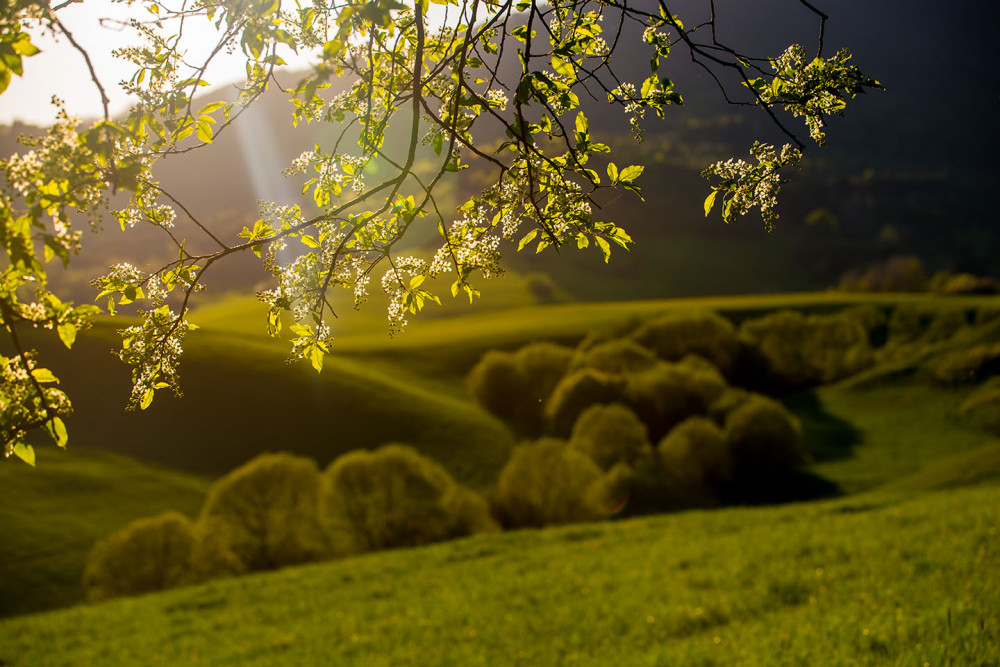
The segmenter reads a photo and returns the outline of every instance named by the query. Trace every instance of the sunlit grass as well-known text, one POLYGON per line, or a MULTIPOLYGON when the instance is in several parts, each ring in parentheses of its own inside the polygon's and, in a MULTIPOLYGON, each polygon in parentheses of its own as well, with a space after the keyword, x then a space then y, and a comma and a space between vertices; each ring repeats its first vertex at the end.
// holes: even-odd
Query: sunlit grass
POLYGON ((284 664, 447 665, 537 663, 661 665, 995 664, 1000 643, 1000 487, 990 486, 914 496, 881 493, 832 502, 759 509, 736 509, 496 535, 294 569, 144 597, 0 622, 0 659, 13 664, 284 664))

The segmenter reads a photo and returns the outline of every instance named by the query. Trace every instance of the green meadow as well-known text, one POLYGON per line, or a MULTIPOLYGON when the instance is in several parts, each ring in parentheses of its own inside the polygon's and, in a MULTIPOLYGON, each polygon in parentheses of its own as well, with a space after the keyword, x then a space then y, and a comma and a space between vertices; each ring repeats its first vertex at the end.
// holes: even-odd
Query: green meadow
POLYGON ((995 306, 990 297, 800 294, 588 304, 521 305, 523 283, 474 312, 445 309, 390 341, 379 319, 361 320, 341 337, 322 374, 284 362, 284 343, 261 336, 263 312, 252 300, 230 299, 206 305, 193 317, 202 326, 186 343, 184 400, 160 398, 144 413, 121 415, 129 381, 109 352, 117 323, 101 321, 73 350, 51 364, 77 403, 68 452, 41 446, 35 470, 8 460, 0 466, 0 483, 10 501, 1 506, 0 664, 432 664, 841 665, 1000 665, 1000 441, 961 415, 974 387, 932 380, 945 357, 1000 339, 1000 319, 975 318, 995 306), (713 310, 736 322, 783 309, 822 314, 865 303, 892 309, 901 303, 957 314, 970 324, 948 339, 922 343, 853 377, 781 398, 803 423, 810 472, 834 489, 827 499, 766 507, 736 507, 483 535, 433 545, 368 554, 97 604, 83 605, 82 568, 91 545, 132 520, 171 509, 194 518, 213 480, 263 451, 291 451, 324 465, 345 451, 404 441, 439 462, 458 480, 480 491, 490 489, 517 439, 503 423, 474 404, 462 381, 484 352, 542 340, 574 344, 588 334, 669 311, 713 310))

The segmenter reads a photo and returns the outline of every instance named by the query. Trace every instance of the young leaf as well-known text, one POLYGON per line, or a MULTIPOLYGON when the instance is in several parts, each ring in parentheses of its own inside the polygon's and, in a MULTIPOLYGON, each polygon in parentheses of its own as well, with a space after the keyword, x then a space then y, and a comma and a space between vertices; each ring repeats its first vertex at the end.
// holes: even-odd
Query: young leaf
POLYGON ((30 444, 16 443, 13 448, 13 453, 23 461, 33 467, 35 466, 35 453, 33 448, 30 444))
POLYGON ((719 191, 714 189, 707 197, 704 202, 704 209, 705 215, 707 218, 714 205, 715 200, 717 195, 719 191))

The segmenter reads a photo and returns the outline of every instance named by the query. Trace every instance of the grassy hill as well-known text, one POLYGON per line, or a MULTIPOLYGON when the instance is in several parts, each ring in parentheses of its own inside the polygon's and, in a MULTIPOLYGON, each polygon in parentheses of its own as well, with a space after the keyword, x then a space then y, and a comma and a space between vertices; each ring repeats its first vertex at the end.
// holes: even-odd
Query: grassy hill
MULTIPOLYGON (((230 299, 198 312, 203 329, 190 336, 183 368, 186 397, 180 401, 164 397, 145 413, 122 414, 128 384, 125 372, 110 354, 114 324, 102 322, 78 342, 79 348, 52 363, 78 404, 68 453, 41 447, 39 467, 31 471, 10 460, 0 465, 0 483, 17 502, 0 510, 0 528, 6 536, 0 554, 10 566, 0 577, 0 616, 70 604, 81 599, 79 579, 85 554, 93 542, 135 518, 174 508, 194 517, 212 477, 235 467, 260 451, 289 450, 326 462, 345 450, 397 440, 411 442, 443 463, 465 483, 488 486, 505 460, 513 439, 504 426, 469 402, 460 380, 485 350, 541 339, 574 342, 590 331, 671 310, 714 309, 737 321, 785 307, 822 313, 860 302, 887 306, 901 302, 965 312, 994 303, 984 297, 941 298, 824 293, 596 304, 568 304, 487 310, 460 317, 429 318, 413 323, 408 333, 389 342, 375 317, 341 338, 322 375, 283 363, 284 343, 254 334, 257 304, 230 299)), ((918 378, 937 352, 913 363, 876 369, 854 379, 787 398, 788 405, 803 419, 814 471, 850 495, 888 487, 905 494, 994 482, 1000 472, 1000 445, 956 418, 956 408, 970 390, 929 383, 918 378)), ((883 505, 871 495, 848 501, 761 510, 729 510, 568 529, 552 535, 595 535, 632 544, 617 561, 650 563, 641 534, 669 529, 673 536, 658 549, 689 549, 723 559, 715 586, 721 591, 738 565, 736 542, 718 542, 716 521, 744 524, 763 542, 792 540, 775 533, 783 523, 811 522, 819 517, 859 514, 845 530, 863 533, 887 518, 885 513, 835 509, 883 505)), ((303 570, 330 573, 332 591, 351 581, 360 606, 367 587, 417 587, 425 559, 466 560, 465 549, 497 551, 477 586, 499 586, 484 595, 500 598, 505 579, 538 571, 558 585, 556 565, 578 567, 574 538, 528 532, 347 561, 303 570), (537 543, 548 544, 550 565, 531 560, 494 578, 493 568, 520 552, 533 552, 537 543), (412 583, 399 583, 389 572, 416 577, 412 583)), ((195 622, 198 596, 214 599, 207 591, 232 590, 249 597, 265 578, 255 577, 175 594, 184 613, 168 622, 179 627, 195 622)), ((591 634, 578 631, 576 641, 567 635, 565 659, 577 650, 600 662, 616 653, 579 645, 591 634)), ((913 497, 904 504, 935 518, 951 502, 945 494, 936 500, 913 497)), ((758 607, 737 612, 718 601, 740 632, 749 632, 758 607)), ((241 644, 230 654, 204 654, 194 638, 190 647, 213 662, 240 661, 241 644)), ((539 599, 521 611, 548 609, 546 597, 566 594, 539 584, 539 599)), ((401 627, 425 614, 418 601, 407 601, 412 613, 391 623, 401 627)), ((33 664, 37 655, 0 652, 0 661, 33 664)), ((537 637, 523 619, 509 629, 515 639, 537 637)), ((67 612, 72 618, 105 613, 115 605, 67 612)), ((0 636, 22 632, 13 621, 0 623, 0 636)), ((855 533, 849 531, 834 550, 848 551, 855 533)), ((609 582, 603 604, 607 609, 618 592, 609 582)), ((781 612, 795 619, 805 606, 797 604, 781 612)), ((281 573, 299 587, 308 575, 281 573)), ((287 628, 274 635, 257 628, 267 637, 299 635, 287 628)), ((164 640, 150 636, 126 651, 164 640)), ((988 496, 953 501, 975 506, 988 496)), ((442 659, 465 664, 462 653, 442 659)), ((254 607, 248 619, 271 612, 254 607)), ((894 545, 912 541, 900 531, 894 545)), ((419 623, 405 632, 424 636, 419 623)), ((155 655, 179 657, 156 647, 155 655)), ((372 661, 404 659, 388 654, 372 661)), ((226 628, 229 620, 206 621, 226 628)), ((675 571, 658 575, 672 581, 675 571)), ((461 606, 443 614, 462 614, 461 606)))
POLYGON ((946 493, 872 494, 839 501, 770 508, 696 512, 638 520, 485 536, 418 549, 388 552, 93 606, 0 621, 0 661, 16 665, 123 664, 363 664, 367 665, 574 664, 680 665, 925 664, 994 665, 1000 657, 1000 537, 1000 486, 993 484, 946 493))

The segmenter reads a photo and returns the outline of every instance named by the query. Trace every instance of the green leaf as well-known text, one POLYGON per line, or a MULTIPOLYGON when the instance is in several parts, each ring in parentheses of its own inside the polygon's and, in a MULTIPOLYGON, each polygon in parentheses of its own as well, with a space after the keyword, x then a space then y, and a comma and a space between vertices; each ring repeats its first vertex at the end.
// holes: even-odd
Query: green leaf
POLYGON ((617 182, 619 174, 617 166, 613 162, 609 162, 607 169, 607 173, 612 182, 613 183, 617 182))
POLYGON ((308 348, 307 355, 312 366, 318 373, 321 372, 324 364, 325 356, 324 350, 322 349, 320 345, 313 345, 308 348))
POLYGON ((143 410, 147 409, 151 404, 153 400, 154 396, 154 389, 148 388, 143 394, 140 400, 139 405, 140 409, 143 410))
POLYGON ((196 128, 195 132, 198 139, 206 143, 213 143, 213 134, 211 124, 201 121, 196 124, 196 128))
POLYGON ((77 333, 77 327, 70 323, 64 323, 57 326, 57 332, 60 339, 67 348, 70 349, 75 341, 77 333))
POLYGON ((61 418, 57 417, 53 417, 46 425, 46 430, 60 448, 65 448, 68 442, 68 433, 65 425, 61 418))
POLYGON ((599 247, 602 253, 605 263, 608 263, 611 254, 610 245, 607 240, 599 236, 595 236, 595 241, 599 247))
POLYGON ((33 448, 30 444, 18 443, 13 446, 13 453, 24 462, 34 467, 35 465, 35 453, 33 448))
POLYGON ((714 205, 716 197, 719 191, 717 190, 713 190, 704 201, 704 209, 705 215, 707 218, 714 205))
POLYGON ((638 165, 633 165, 623 169, 619 175, 619 181, 623 183, 631 183, 643 173, 645 167, 638 165))
POLYGON ((33 378, 40 383, 58 383, 59 381, 57 377, 49 370, 44 368, 35 368, 31 373, 33 378))

